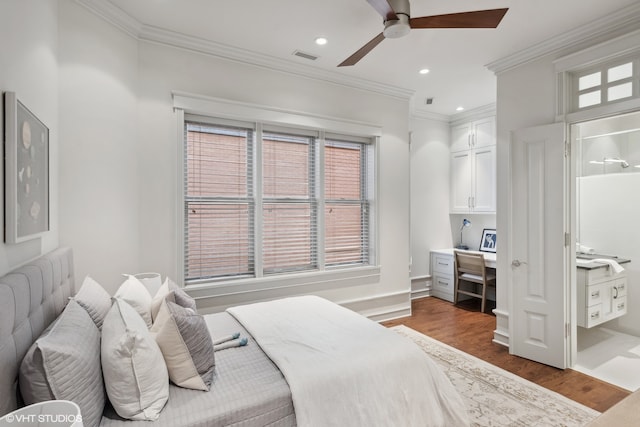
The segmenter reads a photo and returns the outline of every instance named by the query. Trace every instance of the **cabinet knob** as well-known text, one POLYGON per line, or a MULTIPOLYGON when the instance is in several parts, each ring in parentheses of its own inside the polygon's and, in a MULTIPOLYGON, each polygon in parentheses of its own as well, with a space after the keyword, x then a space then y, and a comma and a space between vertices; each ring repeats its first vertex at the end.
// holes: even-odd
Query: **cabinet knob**
POLYGON ((591 319, 595 319, 599 318, 599 311, 597 312, 595 312, 590 315, 591 319))
POLYGON ((600 295, 600 291, 598 290, 599 291, 592 292, 591 295, 592 298, 598 298, 600 295))

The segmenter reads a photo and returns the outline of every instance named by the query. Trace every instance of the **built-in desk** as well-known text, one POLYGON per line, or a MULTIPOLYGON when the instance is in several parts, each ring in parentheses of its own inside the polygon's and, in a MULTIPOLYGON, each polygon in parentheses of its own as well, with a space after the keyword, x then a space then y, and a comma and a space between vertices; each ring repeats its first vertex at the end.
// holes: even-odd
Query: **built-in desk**
MULTIPOLYGON (((452 302, 454 301, 455 272, 454 263, 454 250, 462 250, 451 248, 432 250, 430 254, 430 261, 432 281, 431 295, 452 302)), ((496 253, 473 251, 463 251, 473 253, 480 253, 484 255, 485 265, 490 268, 496 268, 496 253)))

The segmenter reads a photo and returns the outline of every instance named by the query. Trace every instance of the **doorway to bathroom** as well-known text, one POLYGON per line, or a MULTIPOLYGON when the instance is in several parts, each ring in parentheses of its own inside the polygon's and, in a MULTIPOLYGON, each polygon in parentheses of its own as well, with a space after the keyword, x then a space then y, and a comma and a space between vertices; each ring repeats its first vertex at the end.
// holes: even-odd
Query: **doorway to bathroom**
POLYGON ((575 184, 576 288, 572 294, 577 296, 574 310, 577 314, 577 352, 573 360, 573 369, 632 391, 640 388, 640 305, 640 185, 640 111, 601 119, 587 121, 571 125, 570 132, 575 171, 575 184))

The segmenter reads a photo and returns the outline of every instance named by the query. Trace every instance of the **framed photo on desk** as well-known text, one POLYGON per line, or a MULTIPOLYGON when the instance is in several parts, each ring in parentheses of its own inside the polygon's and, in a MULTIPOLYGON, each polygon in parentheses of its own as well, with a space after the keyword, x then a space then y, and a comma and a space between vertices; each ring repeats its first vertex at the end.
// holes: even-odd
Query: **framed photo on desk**
POLYGON ((496 229, 483 229, 482 238, 480 244, 479 251, 485 252, 489 252, 496 253, 496 229))

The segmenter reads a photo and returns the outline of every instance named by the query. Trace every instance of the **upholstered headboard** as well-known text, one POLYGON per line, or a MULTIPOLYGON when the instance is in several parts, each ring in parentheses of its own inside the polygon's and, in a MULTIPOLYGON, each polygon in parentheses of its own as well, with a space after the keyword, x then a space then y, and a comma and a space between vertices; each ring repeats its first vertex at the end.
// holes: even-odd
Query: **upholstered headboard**
POLYGON ((75 295, 74 273, 72 252, 71 248, 59 248, 0 277, 0 416, 15 410, 19 404, 17 384, 18 372, 22 359, 31 345, 48 325, 62 312, 70 296, 75 295))

